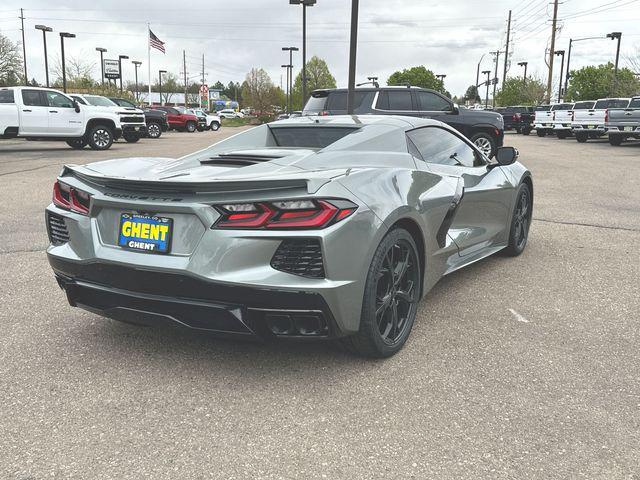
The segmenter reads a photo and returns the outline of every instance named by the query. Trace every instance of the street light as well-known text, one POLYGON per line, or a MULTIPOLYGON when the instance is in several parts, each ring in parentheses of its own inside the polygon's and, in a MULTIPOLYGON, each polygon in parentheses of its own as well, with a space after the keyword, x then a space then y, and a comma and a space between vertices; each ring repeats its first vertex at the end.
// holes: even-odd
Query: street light
POLYGON ((66 70, 65 62, 64 39, 67 38, 74 38, 77 36, 71 33, 65 32, 60 32, 61 46, 61 56, 62 66, 63 86, 63 90, 66 94, 66 70))
POLYGON ((161 107, 163 105, 162 96, 162 75, 163 73, 167 73, 167 71, 163 70, 159 70, 159 89, 160 99, 160 103, 161 107))
POLYGON ((444 77, 445 79, 447 75, 445 74, 438 74, 434 75, 442 82, 443 85, 444 83, 444 77))
POLYGON ((289 0, 290 5, 303 5, 303 36, 302 59, 302 103, 304 107, 306 100, 306 84, 307 80, 306 75, 306 8, 315 5, 317 0, 289 0))
POLYGON ((119 73, 120 91, 121 95, 123 91, 122 80, 122 66, 121 61, 124 59, 129 59, 129 57, 125 55, 119 55, 118 61, 119 63, 119 73))
POLYGON ((347 95, 347 115, 354 115, 355 103, 355 83, 356 75, 357 53, 358 16, 359 8, 359 0, 352 0, 351 7, 350 41, 349 58, 348 88, 347 95))
POLYGON ((136 101, 139 101, 138 82, 138 76, 137 71, 138 73, 138 67, 143 63, 140 61, 131 61, 134 65, 135 71, 135 95, 136 101))
POLYGON ((561 56, 562 58, 561 62, 561 66, 559 86, 558 99, 558 103, 560 103, 563 95, 562 80, 564 72, 564 70, 565 50, 556 50, 555 53, 556 56, 561 56))
POLYGON ((52 28, 44 25, 36 25, 35 28, 42 31, 43 35, 44 49, 45 73, 46 77, 46 86, 48 87, 50 86, 49 82, 48 61, 47 51, 46 32, 52 32, 53 30, 52 28))
POLYGON ((570 64, 572 49, 572 44, 577 42, 589 40, 601 39, 605 39, 607 37, 598 36, 600 37, 587 37, 574 39, 570 39, 568 52, 567 55, 566 70, 564 90, 566 92, 568 87, 568 83, 570 76, 570 64))
POLYGON ((622 32, 613 32, 605 36, 613 40, 618 39, 616 54, 614 70, 614 92, 617 85, 618 68, 621 40, 622 32))
POLYGON ((104 69, 103 54, 108 51, 107 50, 107 49, 100 47, 96 47, 96 51, 100 52, 101 73, 101 82, 103 86, 104 84, 104 69))
POLYGON ((480 59, 477 65, 476 84, 475 82, 476 87, 476 89, 479 85, 480 69, 481 63, 486 54, 483 54, 480 59))
POLYGON ((488 104, 489 88, 490 79, 489 77, 491 73, 491 71, 490 70, 481 71, 483 72, 481 73, 487 76, 486 83, 486 92, 485 105, 485 109, 488 108, 488 104))
POLYGON ((287 113, 291 114, 292 108, 292 104, 293 74, 293 70, 292 55, 294 51, 299 51, 299 47, 282 47, 282 51, 289 51, 289 64, 287 70, 287 113))
POLYGON ((522 61, 524 62, 519 62, 518 65, 524 67, 524 74, 523 81, 523 85, 526 85, 527 71, 528 62, 526 61, 522 61))

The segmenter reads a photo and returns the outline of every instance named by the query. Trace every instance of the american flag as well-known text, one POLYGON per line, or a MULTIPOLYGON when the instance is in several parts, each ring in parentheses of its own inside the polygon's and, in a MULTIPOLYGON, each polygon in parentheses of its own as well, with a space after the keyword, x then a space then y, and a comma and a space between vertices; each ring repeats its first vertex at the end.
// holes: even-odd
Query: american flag
POLYGON ((150 46, 162 52, 163 53, 165 53, 164 42, 162 42, 149 28, 149 42, 150 46))

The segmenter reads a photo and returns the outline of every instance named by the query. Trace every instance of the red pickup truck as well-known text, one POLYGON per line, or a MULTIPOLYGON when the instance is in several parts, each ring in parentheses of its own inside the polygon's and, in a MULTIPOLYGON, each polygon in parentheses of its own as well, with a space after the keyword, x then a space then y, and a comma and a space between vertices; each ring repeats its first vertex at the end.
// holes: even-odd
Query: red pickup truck
POLYGON ((167 120, 169 124, 169 129, 174 129, 180 131, 195 132, 198 125, 198 119, 196 115, 187 113, 183 113, 179 110, 177 108, 164 106, 154 106, 153 109, 160 110, 167 112, 167 120))

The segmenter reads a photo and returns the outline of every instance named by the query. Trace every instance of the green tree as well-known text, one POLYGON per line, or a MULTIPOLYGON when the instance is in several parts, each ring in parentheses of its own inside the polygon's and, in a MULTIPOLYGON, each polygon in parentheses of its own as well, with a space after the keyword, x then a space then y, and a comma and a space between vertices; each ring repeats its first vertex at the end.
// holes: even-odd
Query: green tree
POLYGON ((391 86, 396 86, 407 85, 431 89, 438 91, 448 96, 450 96, 444 87, 443 81, 437 78, 433 72, 424 66, 416 66, 414 67, 394 72, 387 81, 387 84, 391 86))
POLYGON ((595 66, 589 66, 576 70, 571 70, 570 83, 565 96, 567 100, 579 101, 582 100, 591 100, 613 96, 627 97, 636 94, 640 91, 640 80, 636 78, 633 72, 627 68, 619 68, 617 81, 614 81, 614 67, 612 63, 608 63, 595 66))
MULTIPOLYGON (((184 85, 178 83, 178 79, 177 75, 171 72, 169 72, 162 75, 162 91, 161 95, 163 103, 170 103, 174 93, 184 91, 184 85)), ((157 80, 152 86, 152 92, 160 92, 160 86, 157 80)))
MULTIPOLYGON (((336 79, 331 73, 325 60, 314 55, 306 64, 307 88, 307 95, 312 91, 317 89, 336 88, 336 79)), ((295 79, 292 92, 293 110, 302 110, 302 71, 300 71, 295 79)))
POLYGON ((475 85, 470 85, 467 89, 463 97, 462 98, 463 101, 468 102, 473 104, 478 103, 480 103, 482 100, 479 94, 478 89, 475 85))
POLYGON ((246 105, 264 115, 272 111, 272 107, 278 104, 279 100, 277 90, 267 72, 261 68, 253 68, 247 75, 242 86, 242 96, 246 105))
POLYGON ((525 83, 522 77, 509 77, 503 84, 501 90, 496 93, 495 102, 495 106, 532 105, 536 105, 543 102, 545 95, 546 86, 538 79, 534 77, 527 78, 525 83))
POLYGON ((19 44, 11 42, 8 37, 0 34, 0 86, 12 86, 17 85, 21 82, 22 62, 22 56, 20 52, 19 44))

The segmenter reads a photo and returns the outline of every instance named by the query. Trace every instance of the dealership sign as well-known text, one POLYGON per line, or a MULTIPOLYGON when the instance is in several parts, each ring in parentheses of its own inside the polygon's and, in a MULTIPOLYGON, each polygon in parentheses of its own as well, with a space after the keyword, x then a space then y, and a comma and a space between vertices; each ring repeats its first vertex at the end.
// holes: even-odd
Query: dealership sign
POLYGON ((120 79, 120 70, 119 61, 110 59, 104 59, 104 74, 105 78, 110 79, 120 79))

